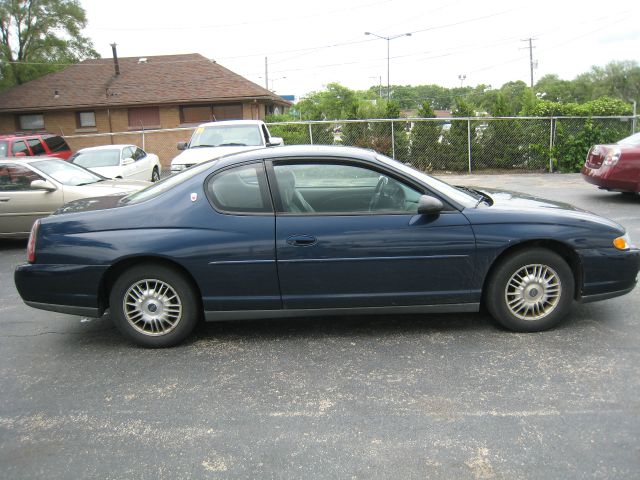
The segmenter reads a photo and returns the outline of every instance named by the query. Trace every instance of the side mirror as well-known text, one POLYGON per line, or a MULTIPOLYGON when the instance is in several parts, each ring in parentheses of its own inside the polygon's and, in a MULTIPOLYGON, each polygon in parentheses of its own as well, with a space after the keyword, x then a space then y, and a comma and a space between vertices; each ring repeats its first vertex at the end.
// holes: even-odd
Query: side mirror
POLYGON ((122 165, 125 166, 133 164, 136 161, 132 158, 127 158, 123 160, 122 161, 122 165))
POLYGON ((188 147, 188 142, 181 141, 177 143, 177 149, 180 150, 186 150, 188 147))
POLYGON ((418 214, 425 215, 430 215, 439 214, 443 210, 444 206, 442 202, 438 199, 434 197, 427 195, 422 195, 419 200, 418 209, 418 214))
POLYGON ((282 138, 280 137, 276 137, 272 136, 273 137, 270 137, 268 143, 267 141, 267 146, 280 146, 284 145, 284 142, 282 138))
POLYGON ((31 189, 40 190, 45 190, 48 192, 52 192, 57 190, 57 187, 49 182, 45 180, 35 180, 30 183, 30 185, 31 189))

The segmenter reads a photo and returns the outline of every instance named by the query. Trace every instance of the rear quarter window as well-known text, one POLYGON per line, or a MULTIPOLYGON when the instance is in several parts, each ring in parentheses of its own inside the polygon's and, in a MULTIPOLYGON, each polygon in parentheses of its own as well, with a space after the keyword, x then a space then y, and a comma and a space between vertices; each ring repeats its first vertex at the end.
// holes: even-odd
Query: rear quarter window
POLYGON ((62 137, 58 136, 49 137, 44 139, 47 146, 51 152, 59 152, 68 151, 71 149, 66 142, 62 137))

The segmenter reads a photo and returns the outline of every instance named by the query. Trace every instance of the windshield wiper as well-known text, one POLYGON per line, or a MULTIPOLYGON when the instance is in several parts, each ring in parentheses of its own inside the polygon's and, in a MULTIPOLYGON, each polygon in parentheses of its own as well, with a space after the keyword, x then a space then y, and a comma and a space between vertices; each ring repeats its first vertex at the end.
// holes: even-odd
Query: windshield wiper
POLYGON ((463 186, 456 186, 457 189, 464 191, 471 194, 478 199, 478 201, 475 206, 477 207, 480 203, 484 202, 490 205, 494 204, 492 198, 488 195, 476 189, 471 188, 463 186))
POLYGON ((248 146, 244 143, 224 143, 219 145, 217 146, 248 146))
POLYGON ((201 144, 197 145, 195 145, 188 148, 196 148, 211 147, 215 147, 218 145, 201 144))

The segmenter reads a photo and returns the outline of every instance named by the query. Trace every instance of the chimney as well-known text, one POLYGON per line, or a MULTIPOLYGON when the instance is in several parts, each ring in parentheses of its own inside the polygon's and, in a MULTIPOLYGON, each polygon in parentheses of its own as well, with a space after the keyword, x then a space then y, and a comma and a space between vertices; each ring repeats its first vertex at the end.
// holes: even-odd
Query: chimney
POLYGON ((115 70, 115 74, 117 77, 120 73, 119 63, 118 60, 116 46, 117 46, 116 42, 111 44, 113 54, 114 66, 115 70))

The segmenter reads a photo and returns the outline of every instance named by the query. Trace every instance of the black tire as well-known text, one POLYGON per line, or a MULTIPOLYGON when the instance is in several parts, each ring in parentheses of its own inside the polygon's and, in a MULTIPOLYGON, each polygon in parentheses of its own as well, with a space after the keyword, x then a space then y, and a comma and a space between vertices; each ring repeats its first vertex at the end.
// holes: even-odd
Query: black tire
POLYGON ((561 256, 549 250, 541 248, 532 248, 513 253, 501 260, 492 273, 487 284, 485 299, 486 306, 490 314, 504 327, 519 332, 533 332, 545 330, 556 326, 568 314, 573 302, 575 283, 571 268, 561 256))
POLYGON ((200 302, 190 282, 179 272, 163 265, 141 264, 125 271, 115 282, 109 296, 111 317, 115 325, 123 335, 138 345, 154 348, 175 346, 184 340, 193 330, 201 315, 200 302))
POLYGON ((160 180, 160 175, 158 169, 159 168, 154 167, 151 177, 151 182, 155 182, 154 183, 160 180))

